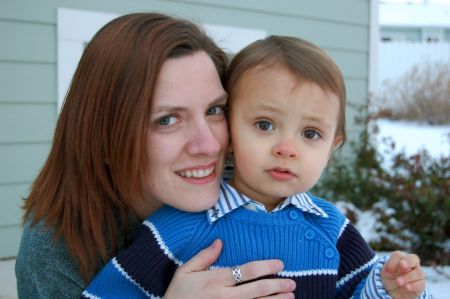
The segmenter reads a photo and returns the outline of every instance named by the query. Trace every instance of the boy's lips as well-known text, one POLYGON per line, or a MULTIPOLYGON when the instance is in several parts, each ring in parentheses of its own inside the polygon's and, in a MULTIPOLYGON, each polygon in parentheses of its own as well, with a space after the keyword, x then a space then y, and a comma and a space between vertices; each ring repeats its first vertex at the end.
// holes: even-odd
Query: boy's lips
POLYGON ((275 168, 274 168, 267 170, 270 176, 278 180, 289 180, 295 177, 296 175, 288 169, 286 168, 281 168, 277 167, 275 168))

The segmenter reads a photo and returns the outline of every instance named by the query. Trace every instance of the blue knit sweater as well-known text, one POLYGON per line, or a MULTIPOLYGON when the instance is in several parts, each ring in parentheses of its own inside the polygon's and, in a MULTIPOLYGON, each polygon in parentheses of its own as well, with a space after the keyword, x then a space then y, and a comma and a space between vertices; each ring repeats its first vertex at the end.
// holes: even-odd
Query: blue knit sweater
POLYGON ((250 261, 275 258, 283 260, 285 267, 276 277, 289 277, 297 282, 296 298, 341 298, 360 297, 367 276, 376 261, 375 255, 352 224, 330 203, 318 198, 312 197, 314 203, 328 214, 327 218, 303 212, 297 208, 289 206, 275 213, 261 213, 240 207, 225 215, 215 222, 210 223, 205 212, 193 213, 183 212, 167 206, 158 211, 145 221, 134 244, 111 261, 91 283, 81 297, 86 298, 157 298, 163 296, 177 267, 190 259, 201 250, 208 246, 216 239, 222 239, 224 246, 222 253, 212 267, 230 267, 243 264, 250 261))

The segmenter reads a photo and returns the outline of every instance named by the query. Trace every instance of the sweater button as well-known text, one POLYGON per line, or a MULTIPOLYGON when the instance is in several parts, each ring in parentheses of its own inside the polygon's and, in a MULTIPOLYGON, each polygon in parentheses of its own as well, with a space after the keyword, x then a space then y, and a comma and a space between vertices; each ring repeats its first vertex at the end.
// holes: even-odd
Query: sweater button
POLYGON ((331 248, 327 248, 325 251, 325 255, 326 257, 331 259, 332 258, 335 256, 334 250, 331 248))
POLYGON ((289 213, 289 217, 294 220, 298 219, 299 215, 297 211, 293 210, 292 209, 289 213))
POLYGON ((315 232, 312 230, 308 229, 307 231, 306 229, 305 235, 306 239, 311 240, 315 237, 315 232))

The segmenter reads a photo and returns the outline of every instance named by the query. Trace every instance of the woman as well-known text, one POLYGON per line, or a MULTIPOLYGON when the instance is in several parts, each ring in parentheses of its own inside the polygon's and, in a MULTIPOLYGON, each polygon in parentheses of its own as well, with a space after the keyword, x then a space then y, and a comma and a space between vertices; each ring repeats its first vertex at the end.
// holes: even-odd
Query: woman
MULTIPOLYGON (((87 283, 103 264, 129 244, 139 222, 165 203, 190 211, 200 211, 212 206, 217 198, 224 156, 228 140, 227 126, 224 111, 226 96, 223 86, 225 82, 226 56, 201 30, 190 22, 152 13, 142 13, 119 17, 103 27, 86 47, 74 76, 57 124, 54 140, 48 159, 34 183, 30 195, 25 201, 24 230, 16 264, 16 272, 19 297, 64 298, 78 297, 87 283), (160 72, 165 62, 183 58, 184 65, 171 72, 160 72), (180 205, 173 199, 185 198, 180 205)), ((292 281, 271 279, 236 286, 230 269, 204 270, 220 255, 221 241, 217 241, 178 269, 166 294, 166 298, 256 298, 278 293, 269 298, 282 298, 293 289, 292 281)), ((258 261, 241 266, 241 275, 246 280, 276 273, 282 269, 281 261, 258 261)))

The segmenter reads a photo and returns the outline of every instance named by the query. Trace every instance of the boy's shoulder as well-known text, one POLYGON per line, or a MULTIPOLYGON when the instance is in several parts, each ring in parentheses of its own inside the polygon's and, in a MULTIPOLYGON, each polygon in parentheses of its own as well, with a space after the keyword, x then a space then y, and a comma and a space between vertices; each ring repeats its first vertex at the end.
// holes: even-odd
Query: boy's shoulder
POLYGON ((167 205, 165 205, 146 219, 143 224, 146 226, 150 225, 156 228, 165 234, 178 234, 183 233, 190 234, 191 231, 196 229, 209 223, 206 216, 206 211, 196 212, 191 212, 183 211, 167 205))
POLYGON ((326 235, 332 240, 336 241, 341 233, 343 228, 346 226, 347 220, 346 216, 342 214, 336 206, 332 203, 322 198, 309 194, 312 200, 315 205, 323 210, 327 215, 327 217, 318 217, 310 218, 309 221, 319 229, 323 231, 324 235, 326 235))
POLYGON ((311 194, 308 194, 311 199, 312 199, 313 203, 319 207, 326 212, 329 217, 329 218, 336 219, 340 219, 344 218, 345 220, 345 217, 339 209, 331 202, 324 199, 311 194))
POLYGON ((196 243, 199 235, 207 234, 212 228, 207 219, 206 211, 196 212, 188 212, 179 210, 170 206, 163 206, 163 207, 151 215, 144 221, 139 234, 144 241, 148 239, 155 239, 159 245, 157 245, 171 250, 173 255, 177 256, 180 260, 184 261, 188 260, 190 256, 186 257, 184 255, 183 250, 196 243))
POLYGON ((206 211, 195 212, 191 212, 183 211, 168 205, 165 205, 149 216, 147 217, 147 221, 156 222, 164 221, 168 218, 173 219, 169 221, 173 224, 174 220, 180 220, 184 219, 188 221, 200 221, 204 219, 206 220, 206 211))

